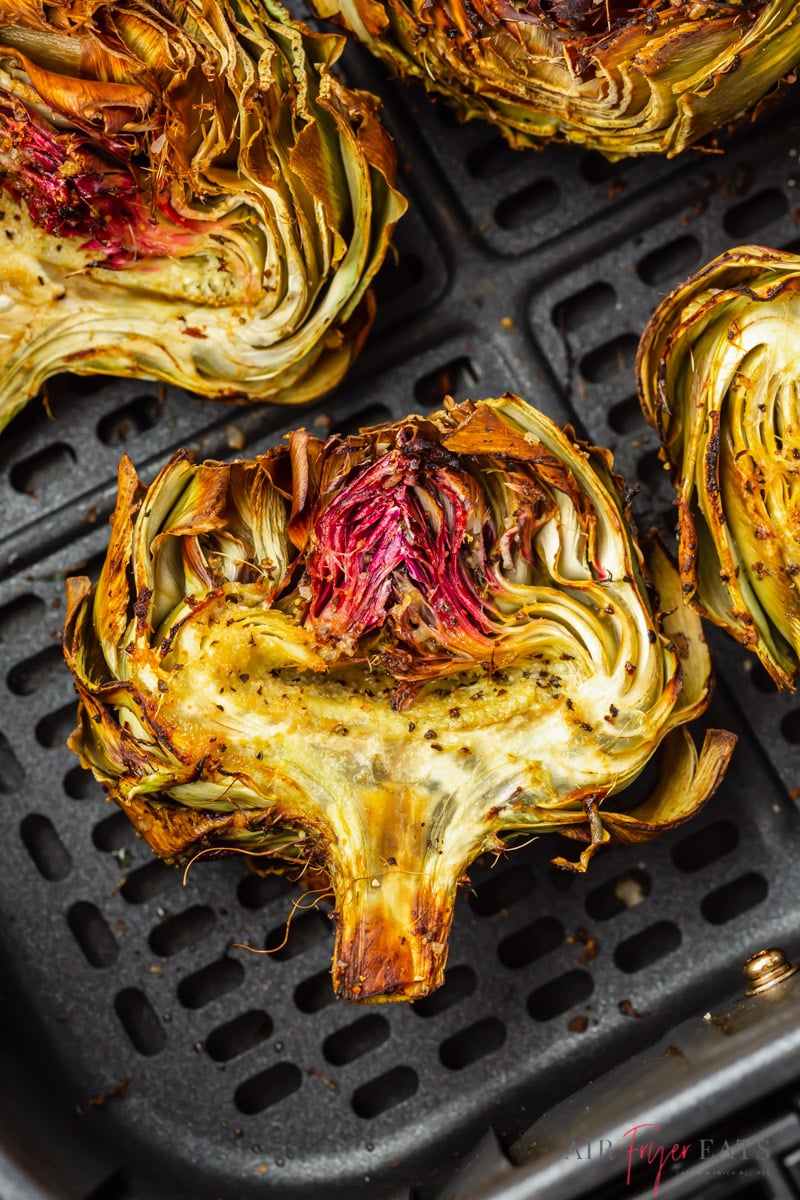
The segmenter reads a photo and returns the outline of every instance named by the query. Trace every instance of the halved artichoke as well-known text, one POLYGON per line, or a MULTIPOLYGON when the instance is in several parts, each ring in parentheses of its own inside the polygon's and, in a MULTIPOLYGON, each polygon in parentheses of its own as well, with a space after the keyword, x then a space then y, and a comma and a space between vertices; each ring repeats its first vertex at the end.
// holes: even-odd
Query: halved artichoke
POLYGON ((680 553, 679 564, 684 595, 698 610, 753 649, 779 687, 795 686, 800 665, 800 256, 746 245, 726 252, 678 287, 658 306, 642 336, 637 363, 640 397, 646 417, 657 428, 678 492, 680 553))
POLYGON ((328 881, 336 901, 335 990, 348 999, 404 999, 422 996, 441 983, 457 885, 476 856, 540 833, 559 832, 586 844, 576 869, 605 841, 642 841, 689 818, 716 788, 736 740, 728 732, 709 731, 699 757, 684 725, 704 709, 709 698, 709 661, 698 618, 681 604, 677 574, 658 544, 648 547, 649 573, 661 601, 653 602, 608 453, 582 444, 514 396, 509 395, 320 442, 301 429, 283 446, 248 462, 194 464, 178 453, 147 490, 123 457, 109 552, 96 589, 85 579, 70 579, 64 646, 80 695, 79 726, 70 744, 160 856, 181 862, 210 847, 274 855, 274 867, 328 881), (603 804, 637 777, 662 742, 662 773, 651 797, 631 812, 603 804))
POLYGON ((277 0, 127 0, 72 0, 56 5, 37 0, 0 0, 0 225, 4 233, 0 280, 0 428, 58 370, 166 379, 203 395, 298 403, 319 394, 339 381, 362 344, 375 310, 368 286, 383 261, 393 226, 406 205, 393 186, 395 164, 392 143, 379 124, 373 97, 344 87, 333 69, 343 44, 339 35, 317 36, 288 16, 277 0))
POLYGON ((497 125, 512 146, 525 147, 556 138, 597 149, 611 159, 647 153, 676 154, 709 133, 742 116, 800 61, 800 4, 795 0, 649 0, 637 4, 616 0, 352 0, 310 0, 318 14, 346 27, 399 75, 419 78, 428 89, 445 97, 465 119, 481 117, 497 125))

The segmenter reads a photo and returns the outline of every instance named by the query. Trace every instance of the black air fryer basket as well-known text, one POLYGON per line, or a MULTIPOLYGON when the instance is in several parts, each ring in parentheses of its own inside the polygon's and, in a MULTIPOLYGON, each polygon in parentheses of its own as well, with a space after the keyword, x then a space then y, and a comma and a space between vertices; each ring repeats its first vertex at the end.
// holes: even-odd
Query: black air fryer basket
POLYGON ((742 1138, 758 1119, 769 1155, 716 1176, 665 1172, 660 1195, 791 1196, 800 1134, 791 1082, 800 1077, 790 984, 780 1006, 753 997, 744 1024, 730 1010, 747 956, 770 945, 800 953, 799 699, 777 693, 757 661, 724 637, 712 635, 718 682, 708 724, 737 731, 740 741, 729 776, 697 821, 648 845, 609 849, 580 877, 549 865, 563 847, 553 837, 474 871, 457 907, 445 986, 415 1005, 356 1006, 333 1000, 329 974, 333 924, 322 911, 299 913, 282 950, 258 957, 230 946, 278 944, 296 889, 278 877, 258 878, 237 859, 197 865, 186 879, 157 860, 64 746, 75 721, 75 696, 59 650, 66 575, 99 573, 122 448, 147 480, 182 445, 207 458, 257 454, 299 423, 323 435, 435 408, 445 395, 479 398, 513 390, 615 454, 617 467, 639 490, 635 508, 639 525, 674 526, 672 491, 636 402, 632 366, 639 333, 660 297, 694 269, 733 244, 749 242, 800 250, 800 119, 795 92, 723 140, 724 154, 690 150, 676 160, 608 161, 573 147, 514 153, 487 124, 460 125, 443 105, 386 79, 379 67, 351 48, 344 59, 349 80, 382 95, 411 207, 378 283, 379 320, 360 361, 342 388, 307 410, 223 407, 153 383, 61 377, 48 388, 52 417, 33 401, 0 438, 0 813, 0 1195, 3 1200, 337 1200, 600 1194, 652 1194, 652 1169, 627 1178, 619 1146, 614 1169, 579 1152, 607 1116, 631 1127, 664 1102, 664 1137, 742 1138), (705 1029, 717 1029, 727 1051, 706 1055, 705 1029))

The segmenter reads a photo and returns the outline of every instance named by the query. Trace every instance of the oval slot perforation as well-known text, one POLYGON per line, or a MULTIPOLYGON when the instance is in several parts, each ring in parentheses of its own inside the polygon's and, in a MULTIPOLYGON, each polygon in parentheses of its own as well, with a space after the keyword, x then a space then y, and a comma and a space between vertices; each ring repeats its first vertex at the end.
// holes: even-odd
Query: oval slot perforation
POLYGON ((39 597, 31 593, 26 593, 9 602, 0 608, 0 641, 14 642, 35 629, 41 622, 45 613, 45 604, 39 597))
POLYGON ((613 310, 616 302, 616 292, 612 285, 602 281, 598 281, 558 302, 553 309, 552 318, 555 327, 569 334, 588 325, 594 326, 613 310))
POLYGON ((565 931, 561 923, 553 918, 543 917, 529 924, 502 939, 498 946, 498 956, 504 966, 514 969, 519 969, 551 952, 563 943, 565 936, 565 931))
POLYGON ((591 150, 585 153, 580 159, 580 173, 584 180, 591 184, 606 184, 620 180, 627 170, 631 170, 632 162, 628 159, 622 159, 615 162, 610 161, 598 151, 591 150))
POLYGON ((118 956, 118 947, 115 939, 99 909, 92 902, 80 901, 72 905, 67 914, 67 923, 78 945, 91 966, 101 970, 114 964, 118 956))
POLYGON ((745 239, 762 230, 767 226, 781 219, 788 213, 789 207, 785 194, 779 188, 770 188, 759 191, 728 210, 723 217, 724 230, 735 239, 745 239))
POLYGON ((76 727, 77 721, 77 702, 74 700, 42 718, 37 724, 35 730, 36 739, 40 745, 47 749, 65 748, 67 740, 76 727))
POLYGON ((617 945, 614 951, 614 961, 621 970, 628 974, 632 974, 649 967, 660 961, 679 948, 682 940, 680 928, 672 922, 660 921, 642 930, 617 945))
POLYGON ((390 1024, 385 1018, 377 1014, 370 1014, 329 1035, 323 1043, 323 1053, 328 1062, 340 1066, 356 1060, 384 1043, 390 1037, 390 1024))
POLYGON ((636 270, 643 282, 651 286, 662 284, 668 281, 677 283, 690 273, 693 267, 699 262, 702 252, 700 244, 696 238, 691 235, 684 235, 670 241, 647 254, 637 263, 636 270))
POLYGON ((240 881, 237 887, 237 897, 241 905, 248 910, 257 910, 295 890, 295 886, 283 877, 275 874, 262 876, 250 872, 240 881))
POLYGON ((466 156, 465 163, 468 172, 474 179, 495 183, 498 174, 518 169, 523 156, 509 146, 507 142, 498 135, 494 135, 471 150, 466 156))
POLYGON ((670 508, 675 502, 675 491, 672 485, 670 471, 660 457, 658 449, 654 448, 641 455, 636 464, 637 477, 645 485, 657 504, 663 508, 670 508))
POLYGON ((126 901, 132 904, 143 904, 161 895, 171 888, 176 886, 180 880, 180 873, 173 867, 168 866, 160 860, 155 859, 128 873, 120 888, 120 893, 126 901))
POLYGON ((783 737, 786 741, 793 745, 800 745, 800 708, 794 708, 784 715, 780 724, 780 730, 783 737))
POLYGON ((608 412, 608 422, 611 429, 616 433, 623 436, 629 436, 633 434, 646 432, 648 428, 637 396, 632 396, 613 405, 608 412))
POLYGON ((308 951, 320 943, 329 939, 333 932, 332 923, 323 914, 316 912, 309 912, 293 919, 287 933, 285 923, 272 929, 265 940, 265 948, 272 951, 272 959, 279 961, 287 961, 308 951))
POLYGON ((493 872, 488 878, 480 882, 469 895, 469 904, 473 911, 480 916, 492 916, 519 901, 532 892, 535 886, 535 880, 531 871, 523 866, 516 865, 509 868, 493 872))
POLYGON ((560 191, 554 180, 545 178, 538 180, 500 202, 495 209, 495 219, 500 228, 513 232, 531 224, 553 211, 559 203, 560 191))
POLYGON ((279 1103, 298 1090, 302 1083, 302 1073, 294 1063, 282 1062, 248 1079, 236 1089, 234 1101, 240 1112, 249 1115, 254 1115, 279 1103))
POLYGON ((206 1040, 206 1050, 210 1057, 218 1062, 227 1062, 244 1054, 270 1037, 273 1030, 273 1021, 264 1010, 248 1010, 213 1030, 206 1040))
POLYGON ((152 1057, 160 1053, 166 1046, 166 1033, 146 995, 138 988, 130 987, 118 992, 114 1002, 115 1010, 123 1027, 135 1049, 144 1057, 152 1057))
POLYGON ((765 877, 757 872, 751 872, 731 881, 707 895, 701 902, 701 910, 705 919, 711 924, 720 925, 727 923, 760 904, 768 896, 769 886, 765 877))
POLYGON ((65 668, 63 653, 60 645, 53 645, 14 665, 8 673, 7 682, 11 692, 19 696, 29 696, 57 679, 65 683, 69 680, 65 668))
POLYGON ((400 252, 396 259, 388 256, 375 281, 373 288, 379 311, 382 305, 387 305, 415 287, 423 280, 425 273, 425 265, 422 259, 415 254, 400 252))
POLYGON ((121 445, 136 438, 156 425, 160 417, 162 409, 158 396, 143 394, 105 415, 98 421, 97 434, 101 442, 110 446, 121 445))
POLYGON ((245 979, 245 969, 238 960, 224 956, 179 981, 177 992, 179 1001, 185 1007, 191 1009, 200 1009, 238 988, 245 979))
POLYGON ((67 443, 54 443, 15 464, 8 475, 12 488, 20 493, 36 496, 44 489, 62 479, 72 471, 77 462, 74 450, 67 443))
POLYGON ((66 878, 72 868, 72 858, 49 818, 40 814, 30 814, 21 821, 20 830, 22 840, 34 864, 42 877, 50 882, 57 882, 66 878))
POLYGON ((325 969, 302 981, 296 988, 294 994, 294 1003, 300 1011, 306 1013, 313 1013, 321 1011, 332 1004, 335 998, 329 969, 325 969))
POLYGON ((630 379, 639 341, 637 334, 624 332, 586 353, 580 361, 580 373, 588 383, 599 384, 630 379))
POLYGON ((643 903, 652 891, 652 882, 648 873, 638 868, 631 869, 609 880, 588 893, 585 903, 586 911, 593 919, 601 921, 607 920, 643 903))
POLYGON ((25 780, 25 772, 5 735, 0 730, 0 793, 7 794, 13 794, 21 789, 25 780))
POLYGON ((739 832, 732 822, 723 820, 692 831, 672 848, 671 857, 676 867, 684 872, 691 873, 701 870, 735 850, 739 843, 739 832))
POLYGON ((410 1099, 416 1094, 419 1086, 418 1076, 412 1068, 405 1066, 399 1066, 356 1089, 352 1098, 352 1106, 355 1113, 363 1119, 372 1119, 396 1107, 410 1099))
POLYGON ((414 386, 414 398, 418 404, 431 408, 440 407, 446 395, 451 395, 458 401, 465 399, 479 381, 480 375, 478 367, 469 357, 461 356, 446 363, 418 379, 414 386))
POLYGON ((73 800, 104 800, 105 794, 102 785, 96 781, 90 771, 77 765, 65 774, 63 784, 65 793, 73 800))
POLYGON ((216 924, 216 915, 209 906, 197 905, 168 918, 152 930, 149 939, 150 948, 161 957, 171 957, 197 944, 210 934, 216 924))
POLYGON ((484 1058, 500 1049, 506 1041, 506 1026, 496 1017, 487 1017, 450 1036, 442 1042, 439 1051, 440 1060, 445 1067, 451 1070, 461 1070, 484 1058))
POLYGON ((544 1022, 551 1020, 588 999, 593 992, 594 984, 592 976, 584 970, 574 969, 561 975, 536 989, 529 995, 527 1005, 529 1014, 537 1021, 544 1022))
POLYGON ((429 1018, 447 1011, 455 1005, 473 994, 477 986, 477 977, 472 968, 464 965, 447 968, 443 985, 429 995, 413 1002, 412 1010, 418 1017, 429 1018))
POLYGON ((137 839, 136 831, 125 812, 117 811, 106 817, 95 825, 92 832, 92 839, 95 846, 102 851, 112 853, 125 849, 136 843, 137 839))

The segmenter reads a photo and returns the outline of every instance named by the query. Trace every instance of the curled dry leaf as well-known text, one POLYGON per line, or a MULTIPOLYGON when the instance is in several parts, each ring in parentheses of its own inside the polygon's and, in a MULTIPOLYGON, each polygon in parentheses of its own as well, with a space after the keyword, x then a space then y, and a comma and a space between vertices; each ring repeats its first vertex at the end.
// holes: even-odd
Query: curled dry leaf
POLYGON ((0 0, 0 175, 3 258, 0 267, 0 428, 58 370, 157 378, 209 396, 299 403, 324 392, 341 378, 363 342, 375 312, 369 285, 384 259, 393 226, 406 205, 393 186, 395 167, 392 144, 379 125, 374 98, 345 87, 333 69, 343 44, 337 35, 317 35, 290 19, 277 0, 207 0, 192 4, 163 0, 72 0, 56 5, 37 0, 0 0))
POLYGON ((710 730, 699 754, 685 727, 708 703, 710 664, 698 617, 681 604, 678 576, 658 543, 648 543, 645 568, 607 452, 582 444, 515 396, 508 395, 321 441, 300 430, 284 445, 249 462, 195 464, 178 453, 147 489, 124 457, 108 555, 96 589, 86 579, 71 579, 64 648, 80 694, 79 726, 70 743, 159 855, 182 862, 205 848, 251 851, 296 875, 302 872, 335 894, 334 987, 347 999, 413 999, 441 984, 457 885, 475 856, 553 831, 584 844, 577 870, 602 843, 643 841, 690 818, 723 775, 735 738, 710 730), (618 810, 613 798, 636 778, 660 746, 663 770, 650 798, 631 810, 618 810))
POLYGON ((515 148, 563 139, 599 150, 611 159, 647 153, 675 154, 749 110, 800 62, 800 4, 795 0, 649 0, 637 4, 615 0, 311 0, 317 12, 349 30, 399 75, 420 79, 429 90, 446 98, 465 119, 481 117, 495 124, 515 148))
POLYGON ((800 490, 800 256, 746 245, 726 252, 678 287, 657 308, 642 337, 637 362, 640 396, 646 417, 656 427, 678 491, 680 570, 684 595, 703 613, 755 652, 779 687, 795 686, 800 666, 800 526, 797 507, 800 490))

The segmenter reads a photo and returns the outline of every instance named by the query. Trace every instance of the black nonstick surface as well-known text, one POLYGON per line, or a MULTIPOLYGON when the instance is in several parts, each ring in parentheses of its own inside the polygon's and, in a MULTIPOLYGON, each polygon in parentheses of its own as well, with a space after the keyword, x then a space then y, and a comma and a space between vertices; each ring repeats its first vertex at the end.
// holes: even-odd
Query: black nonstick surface
POLYGON ((37 400, 0 436, 0 896, 0 1057, 7 1094, 0 1108, 6 1194, 92 1200, 234 1200, 436 1196, 456 1160, 490 1126, 510 1139, 547 1108, 737 987, 742 960, 766 944, 800 950, 797 876, 800 701, 777 694, 756 661, 720 635, 711 637, 720 679, 707 723, 736 730, 741 740, 729 778, 695 823, 648 846, 613 849, 597 857, 585 878, 558 871, 547 860, 565 848, 553 839, 474 870, 457 910, 444 989, 413 1005, 356 1006, 333 1000, 328 972, 333 925, 321 911, 298 915, 282 951, 257 957, 230 946, 277 944, 296 889, 284 881, 254 877, 238 860, 198 865, 186 880, 156 860, 63 745, 74 724, 75 700, 59 647, 65 575, 99 571, 122 448, 148 478, 179 445, 213 457, 258 453, 299 423, 324 434, 435 407, 446 393, 477 398, 513 390, 615 452, 618 469, 641 489, 635 506, 640 524, 674 525, 671 489, 635 399, 632 365, 638 334, 659 298, 685 275, 730 245, 751 241, 798 250, 800 119, 793 94, 722 142, 724 154, 690 151, 678 160, 618 163, 569 147, 514 154, 487 125, 460 126, 445 107, 390 81, 357 51, 347 51, 347 76, 383 96, 412 209, 396 234, 397 256, 379 279, 380 320, 354 373, 336 393, 306 410, 222 407, 152 383, 62 377, 48 388, 52 419, 37 400))

